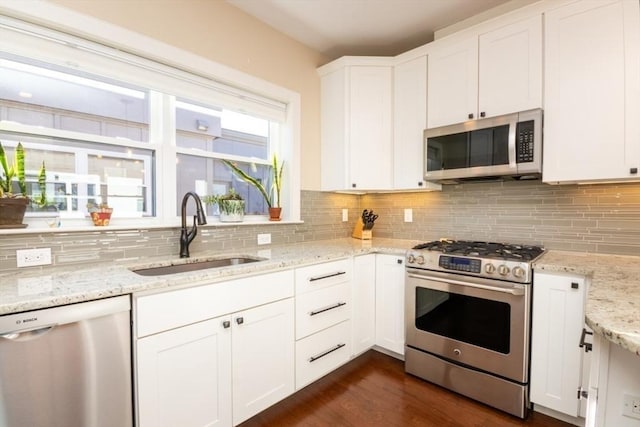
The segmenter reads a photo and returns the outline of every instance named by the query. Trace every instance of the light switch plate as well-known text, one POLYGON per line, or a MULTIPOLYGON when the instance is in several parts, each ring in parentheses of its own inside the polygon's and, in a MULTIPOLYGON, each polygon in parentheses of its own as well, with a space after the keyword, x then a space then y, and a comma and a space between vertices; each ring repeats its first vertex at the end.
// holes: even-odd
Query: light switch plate
POLYGON ((404 209, 404 222, 413 222, 413 217, 412 215, 413 213, 411 208, 406 208, 408 209, 404 209))
POLYGON ((624 394, 623 397, 624 404, 623 409, 623 415, 629 417, 633 418, 640 419, 640 396, 636 396, 627 394, 624 394))
POLYGON ((342 209, 342 222, 347 222, 348 220, 348 209, 342 209))

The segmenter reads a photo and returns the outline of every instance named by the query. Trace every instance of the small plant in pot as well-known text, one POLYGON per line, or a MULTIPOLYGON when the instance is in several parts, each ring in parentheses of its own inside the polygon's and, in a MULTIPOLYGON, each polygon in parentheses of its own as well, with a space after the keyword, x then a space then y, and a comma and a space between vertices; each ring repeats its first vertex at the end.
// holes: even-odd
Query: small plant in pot
POLYGON ((276 155, 274 154, 272 158, 271 172, 272 174, 272 183, 271 188, 268 192, 263 183, 259 180, 249 175, 241 169, 235 164, 227 160, 222 160, 231 170, 234 174, 244 181, 254 186, 263 196, 269 208, 269 221, 279 221, 280 219, 282 209, 280 204, 281 200, 282 176, 283 172, 284 162, 279 163, 276 155))
POLYGON ((205 204, 217 204, 220 212, 220 222, 242 222, 244 218, 245 206, 245 202, 239 194, 232 188, 224 195, 212 195, 206 196, 202 199, 205 204))
MULTIPOLYGON (((27 225, 22 223, 25 212, 30 200, 26 193, 25 164, 25 150, 20 142, 15 149, 14 161, 10 165, 4 149, 0 141, 0 170, 3 174, 0 177, 0 228, 23 228, 27 225), (14 189, 14 180, 17 185, 17 193, 14 189)), ((46 177, 45 164, 43 162, 38 175, 38 182, 40 190, 40 196, 36 199, 32 201, 39 206, 44 206, 46 203, 46 177)))

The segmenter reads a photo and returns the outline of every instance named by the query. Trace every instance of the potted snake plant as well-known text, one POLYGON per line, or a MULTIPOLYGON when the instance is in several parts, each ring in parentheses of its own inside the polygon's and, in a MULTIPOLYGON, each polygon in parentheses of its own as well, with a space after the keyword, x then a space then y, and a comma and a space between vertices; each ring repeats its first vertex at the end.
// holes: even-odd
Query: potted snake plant
MULTIPOLYGON (((6 154, 1 142, 0 143, 0 172, 2 172, 2 176, 0 176, 0 228, 23 228, 28 225, 22 223, 27 206, 31 200, 27 195, 25 173, 25 150, 20 142, 15 149, 13 164, 9 164, 6 154), (14 180, 17 184, 17 193, 14 189, 14 180)), ((38 183, 40 190, 40 194, 37 199, 32 200, 37 206, 44 206, 46 203, 46 174, 45 165, 43 161, 38 176, 38 183)))
POLYGON ((232 172, 242 180, 252 185, 262 194, 269 209, 269 221, 279 221, 281 216, 281 198, 282 180, 284 161, 279 163, 277 157, 274 153, 272 160, 271 168, 272 180, 271 188, 267 190, 262 182, 246 173, 235 164, 227 160, 222 160, 230 169, 232 172))
POLYGON ((245 206, 245 202, 239 194, 232 188, 224 195, 211 195, 203 197, 202 201, 207 204, 217 204, 220 212, 220 222, 242 222, 244 218, 245 206))

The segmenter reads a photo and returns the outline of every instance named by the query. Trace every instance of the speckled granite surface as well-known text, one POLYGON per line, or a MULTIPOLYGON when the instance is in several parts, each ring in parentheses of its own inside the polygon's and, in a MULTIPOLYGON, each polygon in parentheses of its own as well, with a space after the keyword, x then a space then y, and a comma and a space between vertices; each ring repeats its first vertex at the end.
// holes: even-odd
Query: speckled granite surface
POLYGON ((111 262, 94 268, 70 269, 60 269, 52 268, 44 272, 33 273, 29 271, 0 275, 0 315, 39 309, 143 291, 170 289, 220 281, 230 278, 289 268, 367 253, 386 253, 403 255, 405 251, 418 242, 408 240, 382 239, 363 241, 351 238, 334 240, 320 241, 279 246, 269 246, 232 253, 211 252, 198 254, 189 259, 185 259, 160 257, 132 263, 117 265, 111 262), (267 258, 264 261, 234 266, 152 277, 141 276, 131 271, 132 268, 148 268, 207 259, 226 257, 234 255, 267 258))
POLYGON ((591 278, 586 304, 586 323, 597 333, 628 350, 640 356, 640 257, 630 256, 595 254, 555 251, 549 251, 540 258, 534 265, 535 270, 554 272, 562 272, 587 276, 591 278))
MULTIPOLYGON (((24 272, 0 275, 0 315, 80 302, 136 292, 178 288, 219 281, 231 278, 305 265, 366 253, 385 253, 403 255, 406 250, 419 242, 410 240, 386 239, 375 239, 368 241, 346 238, 252 249, 233 253, 210 252, 200 253, 188 260, 160 258, 118 265, 112 263, 87 269, 60 269, 52 268, 43 273, 24 272), (235 255, 265 258, 262 262, 155 277, 140 276, 132 272, 131 268, 147 268, 235 255)), ((640 257, 549 251, 535 263, 535 268, 544 271, 572 273, 591 277, 591 284, 587 298, 586 322, 596 332, 640 356, 640 257)))

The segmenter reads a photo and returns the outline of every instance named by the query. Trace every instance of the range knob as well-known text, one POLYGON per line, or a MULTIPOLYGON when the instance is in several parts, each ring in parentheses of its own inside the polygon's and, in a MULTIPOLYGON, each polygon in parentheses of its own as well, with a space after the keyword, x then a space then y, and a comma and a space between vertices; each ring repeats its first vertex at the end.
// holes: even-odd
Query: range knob
POLYGON ((515 277, 519 279, 523 278, 525 275, 525 270, 521 267, 517 266, 513 268, 512 272, 514 276, 515 277))
POLYGON ((421 255, 416 258, 416 262, 420 265, 424 264, 425 261, 423 256, 421 255))
POLYGON ((489 274, 493 274, 496 270, 496 268, 493 264, 489 263, 488 262, 485 266, 485 272, 489 274))
POLYGON ((415 256, 413 254, 409 254, 407 259, 408 263, 412 263, 415 262, 415 256))
POLYGON ((504 276, 508 275, 510 271, 509 267, 503 264, 498 267, 498 273, 503 276, 504 276))

